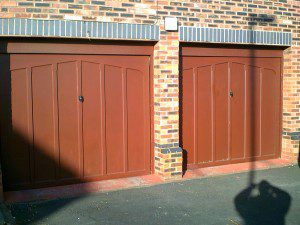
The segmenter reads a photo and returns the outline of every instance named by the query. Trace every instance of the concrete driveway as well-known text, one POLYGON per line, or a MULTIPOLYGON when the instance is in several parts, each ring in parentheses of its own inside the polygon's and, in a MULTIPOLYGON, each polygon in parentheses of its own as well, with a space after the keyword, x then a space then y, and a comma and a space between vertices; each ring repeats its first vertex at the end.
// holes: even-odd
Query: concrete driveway
POLYGON ((300 225, 300 170, 298 166, 289 166, 291 167, 277 168, 255 172, 255 186, 248 186, 249 173, 245 173, 203 178, 158 185, 150 187, 138 188, 104 193, 92 194, 74 198, 26 203, 17 203, 9 206, 18 224, 87 224, 136 225, 158 224, 165 225, 185 224, 222 225, 252 224, 267 225, 300 225))

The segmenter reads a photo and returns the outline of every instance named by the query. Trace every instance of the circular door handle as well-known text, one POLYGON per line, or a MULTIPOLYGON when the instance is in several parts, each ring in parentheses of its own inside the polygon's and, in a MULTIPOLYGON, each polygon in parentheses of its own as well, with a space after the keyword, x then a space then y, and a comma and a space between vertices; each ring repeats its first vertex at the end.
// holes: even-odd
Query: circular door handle
POLYGON ((78 100, 81 102, 85 101, 84 100, 84 97, 82 96, 78 96, 78 100))

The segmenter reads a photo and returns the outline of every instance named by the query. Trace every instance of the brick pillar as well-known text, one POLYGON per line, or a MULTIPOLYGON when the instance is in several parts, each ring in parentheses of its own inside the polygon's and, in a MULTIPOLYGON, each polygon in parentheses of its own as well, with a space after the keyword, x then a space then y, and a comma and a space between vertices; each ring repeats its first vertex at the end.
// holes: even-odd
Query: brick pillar
POLYGON ((154 138, 155 144, 154 148, 155 162, 155 173, 160 175, 166 179, 174 179, 182 176, 182 150, 179 146, 179 70, 178 66, 179 60, 179 47, 178 32, 165 32, 163 26, 161 26, 161 38, 154 48, 154 138))
POLYGON ((284 56, 283 79, 283 128, 282 151, 282 158, 292 160, 296 162, 299 156, 300 146, 299 144, 300 140, 300 84, 299 86, 300 78, 300 48, 295 42, 293 46, 284 51, 284 56))

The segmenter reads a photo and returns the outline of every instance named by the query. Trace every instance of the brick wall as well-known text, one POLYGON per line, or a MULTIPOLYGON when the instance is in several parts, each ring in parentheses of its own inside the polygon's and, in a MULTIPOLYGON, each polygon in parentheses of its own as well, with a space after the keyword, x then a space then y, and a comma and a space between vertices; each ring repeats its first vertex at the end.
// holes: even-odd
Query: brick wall
POLYGON ((284 100, 283 107, 283 128, 282 157, 296 160, 299 150, 300 116, 300 36, 299 32, 300 18, 300 0, 191 0, 187 1, 155 0, 110 0, 106 1, 96 0, 0 0, 0 17, 5 18, 9 17, 78 20, 88 20, 135 23, 157 24, 161 25, 161 40, 155 45, 154 58, 154 118, 155 152, 155 168, 156 172, 168 178, 181 175, 181 167, 182 157, 179 145, 179 106, 178 102, 179 86, 179 74, 178 70, 179 52, 178 32, 165 32, 163 28, 163 16, 174 16, 178 17, 180 25, 240 29, 251 29, 273 31, 293 32, 293 46, 285 50, 283 74, 284 78, 283 96, 284 100), (270 15, 275 18, 274 22, 269 22, 266 15, 270 15))

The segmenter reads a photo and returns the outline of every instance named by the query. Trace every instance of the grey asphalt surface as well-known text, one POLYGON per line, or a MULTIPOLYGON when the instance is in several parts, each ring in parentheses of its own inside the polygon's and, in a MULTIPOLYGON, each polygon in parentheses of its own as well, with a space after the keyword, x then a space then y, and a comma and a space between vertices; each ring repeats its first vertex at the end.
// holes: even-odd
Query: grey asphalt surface
POLYGON ((171 225, 197 224, 210 225, 231 225, 244 224, 245 220, 247 224, 272 225, 300 225, 300 169, 297 165, 288 167, 265 170, 255 172, 255 181, 260 184, 261 190, 248 188, 249 173, 241 173, 237 174, 203 178, 164 184, 154 186, 87 195, 75 198, 61 199, 46 201, 13 204, 9 206, 18 224, 56 224, 73 225, 77 224, 144 225, 152 224, 171 225), (250 189, 252 194, 247 196, 250 189), (263 180, 268 182, 261 182, 263 180))

